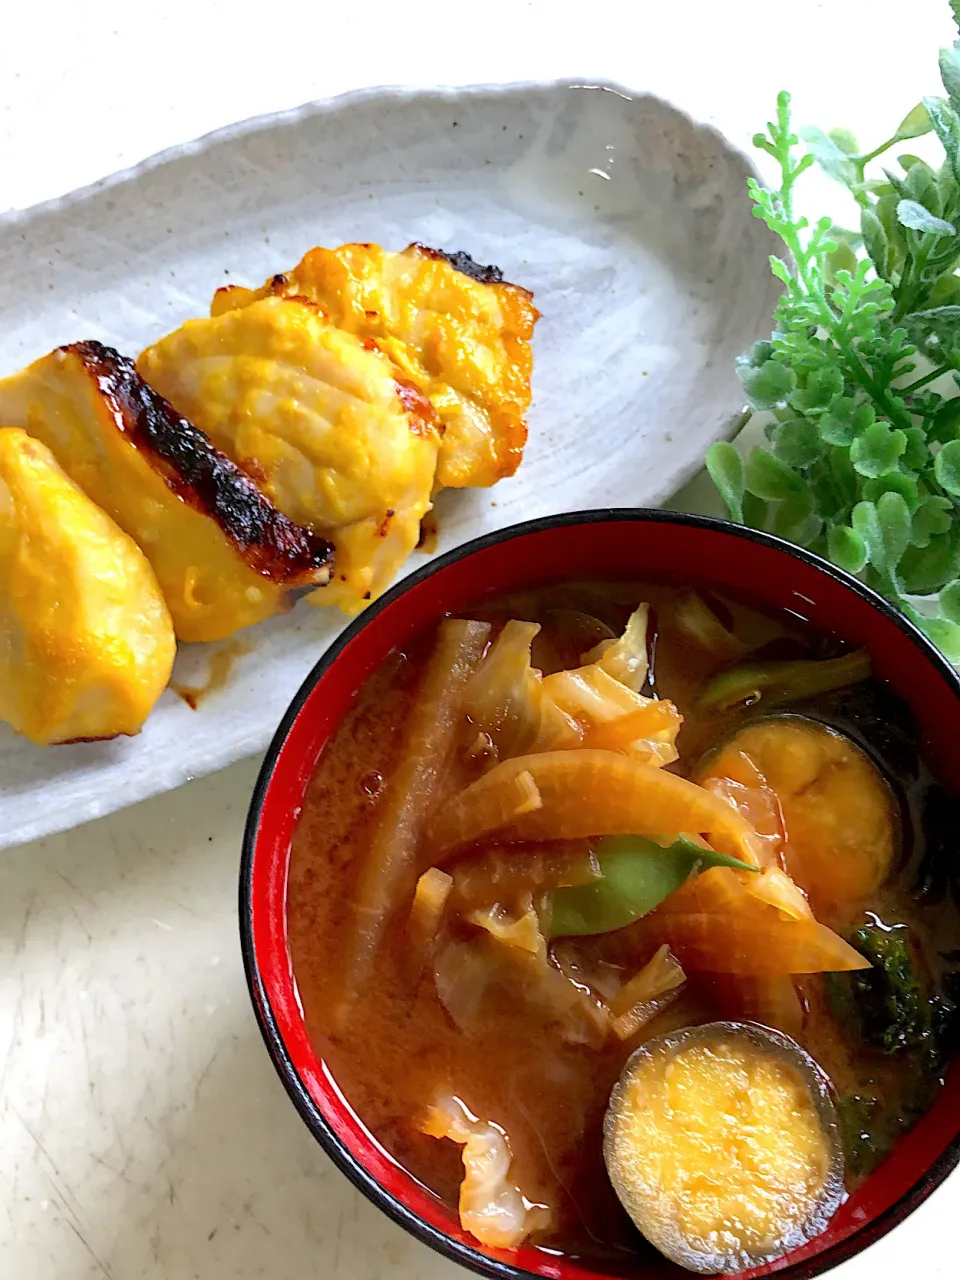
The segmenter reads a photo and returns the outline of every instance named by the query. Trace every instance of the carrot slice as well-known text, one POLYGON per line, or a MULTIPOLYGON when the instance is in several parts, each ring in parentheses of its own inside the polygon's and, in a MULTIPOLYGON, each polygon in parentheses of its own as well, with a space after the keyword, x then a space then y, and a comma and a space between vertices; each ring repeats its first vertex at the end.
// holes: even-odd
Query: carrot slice
MULTIPOLYGON (((403 739, 397 745, 398 765, 388 779, 378 808, 376 824, 360 879, 355 904, 355 928, 346 968, 345 999, 349 1004, 369 975, 374 956, 390 914, 413 893, 417 870, 417 850, 422 827, 454 749, 464 690, 480 659, 491 628, 485 623, 447 619, 439 627, 436 645, 413 706, 403 739)), ((520 790, 530 796, 529 784, 520 783, 520 790)))
POLYGON ((649 940, 667 944, 685 970, 750 975, 795 974, 850 971, 870 967, 870 962, 829 928, 811 920, 788 919, 774 908, 759 903, 749 916, 700 913, 680 914, 656 913, 648 918, 649 940))
POLYGON ((584 748, 619 751, 625 751, 639 739, 648 739, 665 732, 675 739, 682 717, 673 703, 665 700, 652 700, 644 706, 616 719, 595 725, 586 731, 583 742, 584 748))
POLYGON ((516 840, 545 840, 621 834, 652 835, 675 832, 706 834, 717 849, 721 843, 735 846, 737 856, 756 867, 763 852, 755 833, 741 813, 699 786, 671 773, 612 752, 581 749, 529 755, 501 763, 442 807, 427 828, 427 842, 438 854, 460 847, 504 826, 504 792, 512 792, 519 774, 529 772, 541 797, 541 808, 508 821, 507 834, 516 840))

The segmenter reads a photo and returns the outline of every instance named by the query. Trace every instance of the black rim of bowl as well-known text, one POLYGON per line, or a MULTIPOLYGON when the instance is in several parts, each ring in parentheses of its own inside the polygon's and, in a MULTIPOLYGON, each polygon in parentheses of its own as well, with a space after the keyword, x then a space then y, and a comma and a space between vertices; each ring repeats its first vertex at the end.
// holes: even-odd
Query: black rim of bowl
MULTIPOLYGON (((934 665, 960 699, 960 677, 924 634, 873 590, 823 558, 775 536, 721 519, 659 509, 633 508, 604 508, 547 516, 506 527, 456 547, 403 579, 356 617, 322 655, 303 682, 279 724, 259 772, 244 831, 239 884, 239 914, 241 949, 246 979, 263 1041, 291 1100, 310 1131, 333 1162, 372 1203, 411 1234, 447 1258, 480 1275, 501 1280, 539 1280, 533 1272, 491 1258, 443 1233, 410 1210, 374 1178, 336 1135, 308 1093, 286 1049, 262 981, 253 945, 251 897, 255 848, 267 789, 278 759, 294 721, 314 687, 358 632, 399 596, 446 567, 488 547, 507 540, 570 525, 625 522, 675 524, 730 534, 775 549, 809 564, 857 594, 912 640, 922 658, 934 665)), ((802 1260, 775 1273, 785 1280, 813 1280, 883 1238, 934 1192, 960 1162, 960 1135, 908 1191, 878 1217, 813 1258, 802 1260)))

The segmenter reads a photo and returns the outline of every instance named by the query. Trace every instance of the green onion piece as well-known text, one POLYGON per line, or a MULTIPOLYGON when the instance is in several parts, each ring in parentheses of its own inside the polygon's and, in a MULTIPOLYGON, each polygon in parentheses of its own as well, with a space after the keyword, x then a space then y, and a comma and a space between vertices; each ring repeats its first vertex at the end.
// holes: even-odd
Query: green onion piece
POLYGON ((550 938, 566 936, 589 936, 614 931, 632 923, 654 909, 693 874, 714 866, 722 866, 751 871, 757 870, 743 861, 702 847, 684 836, 675 837, 667 846, 638 835, 604 837, 596 842, 595 852, 601 871, 601 878, 585 885, 555 889, 547 898, 543 915, 545 931, 550 938))
POLYGON ((738 665, 721 673, 708 683, 697 702, 698 709, 727 710, 739 704, 751 705, 761 700, 772 706, 809 697, 862 681, 871 675, 871 659, 867 650, 858 650, 835 659, 790 661, 738 665))

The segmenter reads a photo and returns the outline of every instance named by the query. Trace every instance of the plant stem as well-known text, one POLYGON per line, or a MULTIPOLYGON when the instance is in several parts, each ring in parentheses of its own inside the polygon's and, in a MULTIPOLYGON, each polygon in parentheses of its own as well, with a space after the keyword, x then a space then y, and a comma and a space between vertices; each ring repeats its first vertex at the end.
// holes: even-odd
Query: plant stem
POLYGON ((909 253, 900 282, 895 291, 897 302, 892 317, 895 322, 917 308, 916 303, 924 294, 923 274, 933 246, 934 238, 928 233, 923 233, 915 255, 909 253), (904 287, 909 279, 911 287, 908 289, 904 287), (915 278, 917 283, 913 284, 915 278))
POLYGON ((954 366, 948 363, 933 370, 904 387, 896 388, 899 395, 904 396, 913 392, 931 383, 944 374, 950 372, 954 366))
POLYGON ((860 170, 860 179, 863 180, 865 166, 895 144, 899 140, 895 134, 894 136, 882 143, 871 151, 852 157, 858 165, 860 170))

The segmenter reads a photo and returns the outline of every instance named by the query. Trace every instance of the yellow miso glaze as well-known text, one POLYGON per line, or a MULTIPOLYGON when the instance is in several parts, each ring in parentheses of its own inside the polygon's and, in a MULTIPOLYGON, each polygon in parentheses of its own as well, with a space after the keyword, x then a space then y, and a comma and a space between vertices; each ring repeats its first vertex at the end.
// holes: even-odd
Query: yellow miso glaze
POLYGON ((419 540, 421 520, 430 508, 441 436, 430 403, 397 382, 397 369, 375 346, 333 325, 319 307, 302 297, 270 297, 214 317, 190 320, 141 353, 137 369, 176 409, 210 436, 216 446, 256 478, 261 489, 286 516, 329 537, 338 548, 335 578, 312 597, 315 604, 337 605, 351 614, 384 590, 419 540))
POLYGON ((169 679, 176 647, 171 619, 150 564, 134 542, 69 479, 47 447, 16 428, 3 428, 0 439, 0 717, 39 745, 82 739, 100 739, 138 732, 169 679))
POLYGON ((210 314, 217 316, 267 296, 304 297, 320 305, 339 329, 374 342, 392 361, 400 373, 429 398, 443 426, 436 487, 489 486, 517 471, 527 436, 524 416, 531 399, 532 354, 530 344, 538 314, 526 289, 495 278, 477 278, 452 265, 444 254, 414 243, 398 254, 366 242, 331 248, 315 247, 296 266, 254 290, 233 286, 216 291, 210 314))
POLYGON ((663 1233, 682 1236, 684 1245, 707 1262, 717 1255, 763 1259, 802 1239, 813 1206, 820 1200, 832 1171, 832 1150, 807 1082, 789 1062, 744 1040, 728 1039, 712 1043, 695 1043, 674 1053, 656 1051, 637 1057, 616 1105, 617 1123, 611 1127, 607 1159, 616 1166, 618 1189, 627 1209, 652 1239, 663 1233))
POLYGON ((67 349, 54 351, 0 383, 0 422, 20 427, 47 446, 73 481, 136 542, 153 567, 171 614, 178 639, 189 641, 215 641, 289 608, 290 585, 275 583, 248 565, 216 520, 183 500, 167 481, 166 475, 132 440, 76 351, 67 349))

